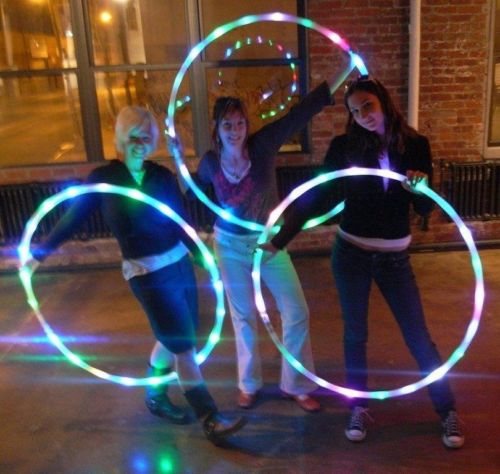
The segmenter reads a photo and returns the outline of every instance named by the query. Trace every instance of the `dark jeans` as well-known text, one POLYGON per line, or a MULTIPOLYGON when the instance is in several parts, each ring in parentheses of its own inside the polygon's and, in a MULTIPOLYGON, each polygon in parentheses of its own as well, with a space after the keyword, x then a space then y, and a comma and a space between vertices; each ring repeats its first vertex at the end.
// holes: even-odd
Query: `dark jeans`
MULTIPOLYGON (((442 364, 441 358, 428 332, 419 293, 407 251, 393 252, 366 251, 355 246, 337 236, 332 255, 332 267, 338 291, 344 325, 344 352, 347 380, 347 384, 350 388, 367 391, 367 365, 366 346, 368 338, 368 330, 367 325, 369 296, 372 280, 376 283, 389 306, 400 328, 406 344, 419 367, 423 377, 442 364)), ((435 409, 441 416, 445 416, 449 410, 454 409, 454 399, 448 380, 444 377, 428 386, 430 396, 435 409)), ((366 400, 352 399, 349 406, 366 405, 366 400)))
POLYGON ((172 353, 182 353, 194 347, 196 340, 195 332, 198 324, 198 301, 196 280, 191 260, 186 256, 177 262, 145 275, 134 277, 128 281, 135 296, 140 303, 147 315, 152 329, 156 338, 172 353))

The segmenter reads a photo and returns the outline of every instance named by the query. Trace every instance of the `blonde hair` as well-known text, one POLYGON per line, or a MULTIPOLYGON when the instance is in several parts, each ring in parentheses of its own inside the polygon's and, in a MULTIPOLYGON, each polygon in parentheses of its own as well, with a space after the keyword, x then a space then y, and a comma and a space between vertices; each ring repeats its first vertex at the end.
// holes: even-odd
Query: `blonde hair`
POLYGON ((155 118, 151 112, 143 107, 135 106, 126 106, 120 110, 117 117, 115 127, 115 142, 117 151, 123 153, 125 149, 125 145, 128 140, 131 129, 141 129, 146 131, 151 135, 153 148, 156 149, 159 135, 158 125, 155 118))

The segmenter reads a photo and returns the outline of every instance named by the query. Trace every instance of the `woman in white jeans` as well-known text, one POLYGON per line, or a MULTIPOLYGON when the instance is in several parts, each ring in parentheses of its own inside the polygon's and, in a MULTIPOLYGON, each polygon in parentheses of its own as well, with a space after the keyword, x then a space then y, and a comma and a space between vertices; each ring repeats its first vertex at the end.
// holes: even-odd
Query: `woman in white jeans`
MULTIPOLYGON (((296 133, 303 129, 312 117, 333 102, 332 95, 339 81, 331 84, 323 82, 281 118, 263 127, 253 134, 249 134, 249 121, 246 106, 240 99, 233 97, 219 97, 215 103, 213 113, 214 128, 212 133, 213 147, 203 155, 198 168, 197 178, 201 186, 213 185, 219 204, 234 215, 244 220, 265 224, 272 209, 279 203, 276 180, 276 156, 281 146, 296 133)), ((257 326, 258 314, 254 299, 252 276, 253 253, 260 232, 252 231, 218 217, 215 226, 215 241, 214 248, 228 300, 235 335, 238 360, 238 405, 242 408, 250 408, 255 404, 259 391, 263 385, 257 326)), ((314 373, 314 368, 309 331, 309 310, 296 272, 288 253, 282 251, 273 256, 265 254, 262 265, 262 279, 275 299, 282 321, 284 347, 307 369, 314 373)), ((308 394, 318 387, 282 358, 280 389, 285 397, 293 399, 306 411, 319 411, 320 404, 308 394)))
MULTIPOLYGON (((227 295, 235 336, 238 359, 238 370, 240 395, 237 403, 243 408, 249 408, 254 404, 258 391, 263 385, 257 326, 258 316, 254 301, 252 277, 253 250, 256 246, 258 234, 234 234, 216 226, 214 248, 227 295)), ((282 319, 283 343, 287 350, 310 371, 314 370, 309 331, 309 310, 295 269, 287 252, 283 251, 276 254, 273 258, 264 261, 261 272, 262 278, 275 300, 282 319)), ((316 385, 303 376, 286 361, 282 359, 280 389, 285 394, 294 396, 302 407, 308 411, 319 410, 319 404, 307 394, 315 389, 316 385)))
MULTIPOLYGON (((212 136, 214 147, 203 155, 198 168, 197 176, 200 186, 213 185, 219 203, 222 207, 241 219, 265 224, 270 212, 279 203, 275 173, 276 156, 281 146, 293 135, 305 127, 308 121, 325 106, 333 103, 331 95, 340 81, 330 84, 323 82, 281 118, 250 134, 248 114, 244 103, 236 97, 222 97, 217 99, 213 112, 214 126, 212 136)), ((235 334, 238 363, 238 384, 239 390, 238 405, 242 408, 252 408, 263 384, 259 351, 257 325, 258 313, 255 305, 251 274, 254 250, 260 233, 252 231, 218 217, 215 226, 215 251, 227 296, 235 334)), ((273 256, 264 256, 261 272, 263 281, 275 298, 282 320, 284 346, 295 358, 309 370, 314 372, 309 330, 309 312, 299 280, 287 251, 282 251, 273 256)), ((318 387, 282 358, 280 389, 286 397, 295 400, 305 411, 319 411, 320 404, 308 394, 318 387)))

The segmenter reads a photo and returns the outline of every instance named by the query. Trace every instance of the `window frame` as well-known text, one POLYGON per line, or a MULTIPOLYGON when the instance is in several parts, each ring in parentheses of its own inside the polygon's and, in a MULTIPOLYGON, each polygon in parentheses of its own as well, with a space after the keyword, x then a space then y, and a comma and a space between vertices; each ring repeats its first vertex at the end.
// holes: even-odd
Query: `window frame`
POLYGON ((490 3, 490 22, 489 41, 488 64, 488 71, 486 85, 486 104, 484 116, 484 123, 486 124, 484 136, 484 145, 483 147, 485 159, 500 159, 500 145, 490 145, 489 140, 492 123, 492 119, 494 103, 493 99, 495 92, 495 58, 500 56, 500 49, 496 54, 495 49, 495 43, 496 23, 497 9, 500 10, 500 5, 497 6, 497 0, 495 0, 490 3))
MULTIPOLYGON (((77 55, 77 60, 82 78, 82 90, 81 103, 90 106, 87 114, 82 116, 84 139, 88 161, 104 161, 100 119, 96 120, 99 116, 94 77, 97 72, 114 72, 168 70, 179 70, 181 63, 168 63, 148 65, 126 65, 98 66, 94 65, 92 49, 87 47, 91 44, 91 29, 88 4, 79 0, 70 0, 70 4, 75 3, 75 16, 73 20, 76 24, 78 18, 83 19, 84 24, 80 25, 86 36, 86 40, 80 51, 82 62, 77 55), (85 64, 89 67, 80 68, 80 64, 85 64), (77 15, 77 8, 82 9, 77 15)), ((202 152, 210 147, 211 139, 210 126, 211 120, 209 116, 206 77, 206 69, 240 66, 238 67, 256 66, 256 60, 223 60, 211 61, 206 59, 206 50, 190 66, 189 83, 190 94, 194 103, 198 104, 192 111, 195 158, 200 156, 202 152)), ((307 89, 307 36, 304 28, 297 25, 297 38, 298 56, 290 59, 282 58, 262 60, 258 60, 258 65, 289 65, 292 61, 298 66, 299 76, 299 89, 301 97, 307 89)), ((191 47, 197 44, 211 32, 204 31, 201 0, 185 0, 187 37, 191 47)), ((300 140, 302 149, 300 153, 310 153, 310 134, 309 127, 301 133, 300 140)), ((297 16, 304 16, 306 9, 306 0, 296 0, 297 16)), ((297 154, 297 152, 283 152, 283 154, 297 154)))
MULTIPOLYGON (((75 67, 34 70, 0 71, 0 77, 43 77, 55 75, 75 74, 78 88, 82 132, 85 157, 80 161, 70 163, 79 164, 102 162, 105 160, 96 83, 96 75, 100 73, 110 73, 138 71, 178 71, 182 63, 129 64, 95 65, 92 37, 90 6, 86 0, 68 0, 74 41, 75 67)), ((206 72, 208 68, 240 67, 270 65, 288 65, 292 62, 298 66, 298 77, 299 93, 302 98, 308 86, 307 35, 304 27, 297 25, 297 57, 287 58, 240 60, 224 60, 208 61, 204 50, 192 64, 189 73, 189 87, 193 102, 198 105, 192 109, 194 158, 199 157, 203 151, 210 147, 210 138, 211 120, 209 116, 206 80, 206 72)), ((197 44, 211 32, 204 30, 202 14, 202 0, 185 0, 186 36, 191 48, 197 44)), ((284 154, 302 154, 310 152, 310 127, 307 127, 300 135, 301 151, 282 152, 284 154)), ((307 0, 295 0, 297 16, 305 17, 307 0)))

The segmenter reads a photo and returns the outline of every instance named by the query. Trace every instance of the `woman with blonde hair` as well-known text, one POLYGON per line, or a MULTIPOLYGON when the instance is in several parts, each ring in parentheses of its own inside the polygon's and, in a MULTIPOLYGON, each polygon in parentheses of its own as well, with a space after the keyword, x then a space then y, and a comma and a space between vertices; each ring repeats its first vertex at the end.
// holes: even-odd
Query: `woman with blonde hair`
MULTIPOLYGON (((32 269, 74 233, 93 210, 100 208, 107 224, 117 240, 121 250, 123 275, 147 316, 157 341, 151 355, 148 376, 166 375, 175 368, 185 397, 202 423, 203 430, 208 439, 217 444, 224 438, 240 429, 246 421, 241 417, 233 418, 222 415, 208 391, 195 358, 196 329, 198 320, 197 288, 194 270, 188 255, 189 251, 201 259, 198 248, 176 223, 145 203, 132 202, 124 196, 93 193, 81 196, 61 219, 47 238, 33 253, 36 260, 31 262, 32 269)), ((158 137, 158 127, 154 116, 145 108, 130 106, 122 109, 118 115, 115 130, 116 145, 120 158, 94 169, 87 178, 88 183, 106 183, 138 189, 160 201, 165 203, 184 219, 189 221, 183 206, 182 196, 175 176, 166 168, 147 159, 156 148, 158 137)), ((189 418, 186 412, 172 403, 166 393, 167 384, 147 387, 146 404, 152 413, 180 424, 187 423, 189 418)))

